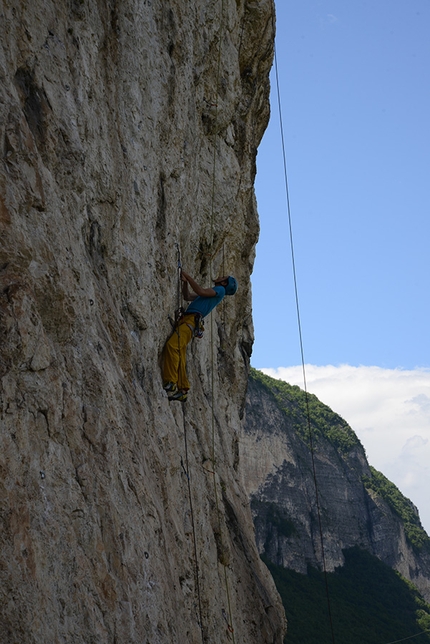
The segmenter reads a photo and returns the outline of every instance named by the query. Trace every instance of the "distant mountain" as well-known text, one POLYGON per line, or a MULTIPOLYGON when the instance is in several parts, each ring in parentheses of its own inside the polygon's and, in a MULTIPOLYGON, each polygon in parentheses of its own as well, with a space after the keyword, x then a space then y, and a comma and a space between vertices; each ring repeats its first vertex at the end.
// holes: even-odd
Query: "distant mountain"
POLYGON ((330 604, 334 632, 343 644, 382 644, 427 631, 417 641, 430 641, 430 568, 430 539, 421 525, 417 508, 383 475, 368 464, 363 446, 347 422, 311 394, 306 395, 301 389, 252 370, 250 374, 243 430, 240 443, 241 477, 250 497, 259 552, 271 571, 283 600, 289 623, 288 644, 321 644, 333 642, 327 613, 330 604), (323 575, 322 543, 327 577, 323 575), (327 601, 326 582, 329 588, 327 601))

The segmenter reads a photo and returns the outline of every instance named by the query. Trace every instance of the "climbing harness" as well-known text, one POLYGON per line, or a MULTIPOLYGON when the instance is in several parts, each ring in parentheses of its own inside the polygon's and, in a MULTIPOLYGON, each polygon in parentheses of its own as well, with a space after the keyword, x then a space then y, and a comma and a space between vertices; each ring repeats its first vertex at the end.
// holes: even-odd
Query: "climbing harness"
POLYGON ((194 313, 194 325, 190 323, 186 322, 186 326, 192 331, 193 338, 203 339, 204 329, 203 317, 201 313, 194 313))

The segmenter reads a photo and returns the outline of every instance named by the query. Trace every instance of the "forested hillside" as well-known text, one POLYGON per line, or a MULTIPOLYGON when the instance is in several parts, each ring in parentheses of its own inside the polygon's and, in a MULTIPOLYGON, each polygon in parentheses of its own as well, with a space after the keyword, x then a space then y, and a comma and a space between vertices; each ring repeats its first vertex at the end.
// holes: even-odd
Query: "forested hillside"
POLYGON ((299 388, 252 370, 250 375, 243 433, 240 444, 242 475, 250 497, 259 552, 272 573, 283 601, 288 621, 287 644, 331 644, 333 640, 346 644, 383 644, 421 633, 419 641, 430 641, 430 606, 427 602, 430 597, 430 539, 422 527, 417 509, 386 477, 368 464, 363 446, 348 423, 315 396, 306 394, 299 388))

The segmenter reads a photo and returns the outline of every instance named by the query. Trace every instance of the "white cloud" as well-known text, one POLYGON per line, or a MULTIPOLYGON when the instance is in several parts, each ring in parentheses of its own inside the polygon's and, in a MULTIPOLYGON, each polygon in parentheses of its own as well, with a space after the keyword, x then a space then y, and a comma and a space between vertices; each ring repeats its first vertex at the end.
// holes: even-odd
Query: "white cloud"
POLYGON ((325 14, 325 15, 319 18, 320 27, 323 31, 328 26, 330 26, 338 23, 339 21, 338 17, 333 14, 325 14))
MULTIPOLYGON (((397 485, 404 494, 418 507, 423 525, 430 535, 430 508, 428 493, 430 486, 430 369, 420 369, 408 370, 346 365, 334 366, 323 366, 305 365, 307 389, 344 418, 354 430, 365 447, 369 462, 397 485)), ((303 370, 301 366, 273 369, 261 369, 264 373, 304 388, 303 370)))

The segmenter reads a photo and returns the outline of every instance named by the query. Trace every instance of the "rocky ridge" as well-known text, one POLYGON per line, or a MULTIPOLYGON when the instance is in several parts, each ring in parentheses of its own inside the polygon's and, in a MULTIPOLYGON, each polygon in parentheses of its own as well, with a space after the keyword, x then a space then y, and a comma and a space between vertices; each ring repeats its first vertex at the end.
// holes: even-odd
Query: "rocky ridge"
MULTIPOLYGON (((304 392, 253 370, 249 383, 244 424, 240 442, 240 461, 243 482, 251 499, 259 551, 277 565, 305 574, 309 565, 322 571, 322 557, 314 476, 308 434, 304 392)), ((343 550, 357 546, 370 552, 414 584, 426 601, 430 601, 430 539, 423 530, 416 507, 381 475, 370 468, 362 445, 348 424, 314 396, 308 395, 314 449, 315 473, 318 489, 326 571, 333 571, 344 563, 343 550), (384 486, 393 495, 398 508, 384 491, 384 486)))
POLYGON ((30 3, 6 0, 0 2, 0 109, 2 162, 0 172, 0 374, 1 378, 0 517, 0 640, 8 644, 35 644, 40 642, 111 643, 281 642, 286 623, 274 584, 255 547, 249 503, 238 474, 238 442, 253 335, 249 282, 259 228, 253 187, 256 150, 268 119, 268 76, 273 54, 273 0, 171 0, 159 3, 148 0, 36 0, 30 3), (170 328, 167 315, 176 307, 176 251, 179 244, 185 268, 204 284, 223 266, 239 279, 239 293, 213 315, 212 332, 190 350, 189 374, 194 387, 187 405, 169 404, 161 389, 160 355, 170 328), (216 393, 213 415, 211 408, 211 379, 216 393), (190 515, 189 481, 194 514, 190 515))

